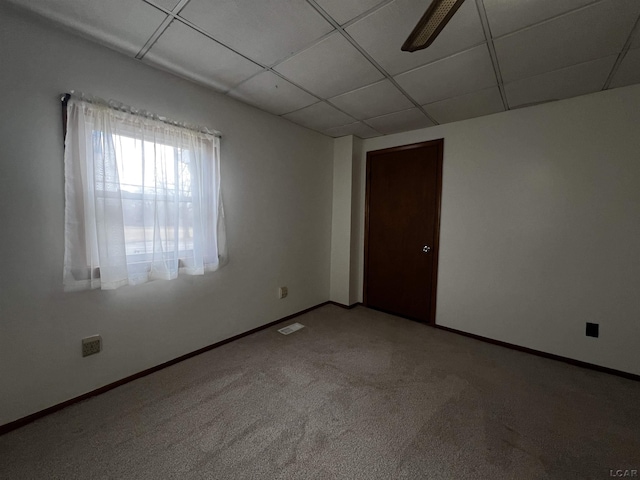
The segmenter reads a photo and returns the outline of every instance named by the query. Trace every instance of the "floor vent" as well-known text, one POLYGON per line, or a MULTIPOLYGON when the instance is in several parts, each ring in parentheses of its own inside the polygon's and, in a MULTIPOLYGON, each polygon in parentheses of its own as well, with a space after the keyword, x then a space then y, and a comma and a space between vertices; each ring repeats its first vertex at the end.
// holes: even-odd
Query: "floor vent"
POLYGON ((277 331, 284 335, 288 335, 294 332, 303 328, 305 326, 299 323, 295 323, 288 326, 282 328, 277 331))

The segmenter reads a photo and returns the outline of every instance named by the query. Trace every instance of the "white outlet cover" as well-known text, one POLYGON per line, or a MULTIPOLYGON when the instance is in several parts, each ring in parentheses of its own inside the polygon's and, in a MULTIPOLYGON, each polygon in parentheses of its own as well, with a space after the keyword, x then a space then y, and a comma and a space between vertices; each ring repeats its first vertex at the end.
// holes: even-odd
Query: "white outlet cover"
POLYGON ((288 335, 305 327, 303 325, 299 323, 295 323, 288 326, 282 328, 278 330, 278 332, 284 335, 288 335))
POLYGON ((92 336, 83 338, 82 341, 83 346, 84 344, 96 342, 96 341, 101 343, 101 336, 99 335, 94 335, 92 336))
POLYGON ((82 356, 84 357, 96 354, 102 351, 102 340, 100 335, 93 335, 93 336, 82 338, 82 356))

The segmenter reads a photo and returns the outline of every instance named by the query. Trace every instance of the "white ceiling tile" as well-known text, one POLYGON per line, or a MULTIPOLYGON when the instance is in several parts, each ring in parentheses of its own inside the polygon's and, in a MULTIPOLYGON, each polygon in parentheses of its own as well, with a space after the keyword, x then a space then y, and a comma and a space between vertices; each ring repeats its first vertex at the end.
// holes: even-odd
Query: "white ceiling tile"
POLYGON ((277 0, 243 0, 227 1, 191 0, 181 12, 181 16, 206 31, 219 41, 242 54, 263 64, 270 65, 297 52, 334 29, 325 19, 306 2, 302 0, 291 0, 287 1, 277 0))
MULTIPOLYGON (((303 0, 191 0, 152 47, 143 61, 229 94, 235 98, 330 135, 354 134, 365 138, 378 132, 389 133, 428 126, 432 123, 411 101, 419 102, 434 120, 443 123, 501 110, 500 99, 475 0, 467 0, 431 47, 414 53, 401 52, 400 48, 431 0, 303 0), (363 15, 346 30, 384 67, 413 99, 408 99, 318 13, 311 4, 321 7, 341 25, 363 15), (268 65, 287 58, 274 68, 287 79, 265 70, 242 55, 268 65), (227 48, 179 21, 195 24, 231 48, 227 48), (317 99, 296 85, 332 102, 337 108, 317 99)), ((599 90, 640 14, 640 0, 483 0, 493 35, 508 99, 515 106, 574 96, 599 90)), ((185 2, 170 0, 9 0, 132 56, 137 54, 156 30, 170 20, 155 5, 170 10, 185 2)), ((611 83, 611 88, 640 82, 640 29, 611 83)))
POLYGON ((461 51, 485 41, 484 34, 475 2, 471 0, 465 1, 431 46, 423 50, 411 53, 401 51, 401 47, 426 10, 429 3, 424 0, 395 0, 395 1, 375 11, 347 28, 347 32, 390 74, 394 75, 461 51))
POLYGON ((337 23, 341 25, 381 3, 381 0, 351 0, 347 1, 343 0, 315 0, 337 23))
POLYGON ((634 34, 634 38, 632 40, 630 47, 633 48, 640 48, 640 28, 636 30, 634 34))
POLYGON ((315 104, 292 113, 287 114, 283 116, 293 122, 314 130, 321 131, 325 131, 332 128, 347 125, 353 123, 354 119, 324 102, 319 102, 315 104))
POLYGON ((480 90, 492 86, 496 86, 497 82, 486 44, 477 47, 397 76, 395 78, 401 87, 417 101, 421 104, 426 104, 480 90))
POLYGON ((616 73, 612 80, 610 87, 614 88, 633 84, 640 83, 640 48, 636 48, 628 51, 625 56, 616 73))
POLYGON ((166 15, 157 9, 141 1, 119 0, 104 1, 100 0, 30 0, 15 2, 26 8, 79 32, 100 42, 132 55, 136 55, 155 31, 165 19, 166 15))
POLYGON ((323 98, 328 98, 374 82, 384 77, 377 69, 340 34, 335 33, 312 47, 300 53, 280 64, 275 69, 293 82, 313 93, 323 98))
POLYGON ((318 99, 295 86, 271 72, 263 72, 244 82, 228 93, 232 97, 244 102, 255 106, 276 115, 280 115, 291 112, 312 104, 318 101, 318 99))
POLYGON ((583 63, 562 69, 515 81, 505 85, 506 93, 510 108, 553 100, 563 99, 594 92, 601 90, 618 56, 614 55, 593 61, 583 63))
POLYGON ((484 4, 492 35, 494 38, 519 29, 554 17, 561 14, 594 2, 594 0, 527 0, 523 1, 503 0, 484 0, 484 4))
POLYGON ((492 87, 487 89, 425 105, 424 107, 428 114, 441 124, 487 115, 504 111, 504 107, 498 87, 492 87))
POLYGON ((179 73, 186 77, 211 86, 219 91, 227 91, 242 81, 262 70, 262 68, 178 21, 173 21, 150 50, 144 58, 145 61, 179 73))
POLYGON ((382 81, 341 95, 330 99, 331 103, 347 113, 359 119, 365 119, 411 108, 414 104, 393 85, 391 81, 386 79, 382 81))
POLYGON ((376 137, 382 135, 367 125, 361 122, 356 122, 351 124, 339 127, 332 128, 327 130, 323 132, 327 135, 334 137, 340 137, 348 135, 354 135, 358 137, 363 139, 376 137))
POLYGON ((618 53, 623 47, 640 12, 640 0, 608 0, 556 18, 498 39, 494 41, 503 80, 507 82, 555 70, 572 65, 618 53))
POLYGON ((173 10, 174 7, 178 4, 180 0, 144 0, 157 5, 163 7, 168 10, 173 10))
POLYGON ((434 125, 417 107, 412 109, 372 118, 365 122, 379 132, 385 134, 389 134, 429 127, 434 125))

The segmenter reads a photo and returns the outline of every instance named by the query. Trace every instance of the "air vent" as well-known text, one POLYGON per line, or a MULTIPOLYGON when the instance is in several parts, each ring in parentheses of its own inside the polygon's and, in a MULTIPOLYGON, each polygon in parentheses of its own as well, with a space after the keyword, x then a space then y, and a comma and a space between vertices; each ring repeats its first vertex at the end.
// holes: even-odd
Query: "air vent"
POLYGON ((299 323, 295 323, 288 326, 282 328, 278 330, 278 332, 284 335, 288 335, 294 332, 303 328, 305 326, 299 323))

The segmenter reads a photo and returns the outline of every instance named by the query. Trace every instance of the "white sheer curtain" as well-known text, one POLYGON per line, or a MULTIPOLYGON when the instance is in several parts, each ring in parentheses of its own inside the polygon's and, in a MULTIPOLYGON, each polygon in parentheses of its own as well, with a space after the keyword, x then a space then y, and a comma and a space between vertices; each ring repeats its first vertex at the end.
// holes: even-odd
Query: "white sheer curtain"
POLYGON ((64 280, 65 290, 79 290, 95 288, 114 289, 127 284, 136 284, 156 279, 175 279, 179 274, 200 275, 217 268, 226 261, 226 244, 224 232, 224 216, 220 190, 219 137, 172 124, 142 112, 128 112, 94 99, 90 101, 72 97, 68 100, 65 146, 65 237, 64 280))

